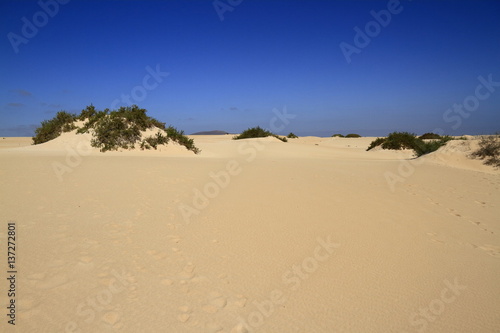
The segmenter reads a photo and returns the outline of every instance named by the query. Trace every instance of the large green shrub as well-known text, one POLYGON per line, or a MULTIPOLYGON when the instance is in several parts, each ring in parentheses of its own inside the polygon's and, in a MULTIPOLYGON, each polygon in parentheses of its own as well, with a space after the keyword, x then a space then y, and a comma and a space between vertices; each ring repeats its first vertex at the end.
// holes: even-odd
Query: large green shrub
POLYGON ((73 123, 76 119, 75 115, 68 113, 64 111, 59 111, 53 119, 47 120, 42 121, 41 126, 35 130, 35 135, 32 139, 34 144, 40 144, 51 140, 59 136, 63 132, 67 132, 72 130, 76 128, 73 123))
POLYGON ((426 142, 421 139, 416 137, 415 134, 407 132, 394 132, 389 134, 387 138, 378 138, 371 142, 367 150, 373 149, 375 147, 380 146, 384 149, 400 150, 403 149, 413 149, 417 157, 424 155, 437 150, 442 146, 448 141, 452 138, 448 136, 442 137, 438 140, 426 142))
POLYGON ((129 123, 127 120, 116 113, 113 113, 101 119, 94 125, 94 136, 91 142, 91 146, 98 148, 103 152, 110 150, 116 150, 120 148, 124 149, 133 148, 136 142, 140 140, 141 134, 139 127, 133 123, 129 123))
POLYGON ((101 111, 96 110, 94 106, 90 105, 85 108, 78 116, 69 114, 65 112, 59 112, 54 119, 42 122, 41 127, 35 130, 36 136, 33 138, 34 144, 45 142, 55 138, 65 131, 75 129, 74 120, 84 121, 84 125, 77 130, 78 134, 92 132, 93 137, 91 140, 91 146, 98 148, 103 152, 110 150, 125 149, 133 149, 138 142, 142 149, 156 149, 158 145, 165 144, 172 140, 184 146, 195 153, 201 152, 194 144, 193 140, 184 135, 183 131, 179 131, 172 126, 166 127, 164 123, 159 121, 154 118, 147 116, 145 109, 141 109, 136 105, 129 107, 121 107, 117 110, 111 111, 108 109, 101 111), (148 137, 141 141, 141 133, 146 130, 156 127, 160 130, 154 137, 148 137))
POLYGON ((361 136, 362 135, 356 134, 350 133, 352 134, 348 134, 344 137, 349 138, 360 138, 361 136))
POLYGON ((343 138, 345 136, 341 134, 333 134, 332 137, 339 137, 343 138))
POLYGON ((298 138, 298 136, 291 132, 291 133, 288 134, 287 138, 298 138))

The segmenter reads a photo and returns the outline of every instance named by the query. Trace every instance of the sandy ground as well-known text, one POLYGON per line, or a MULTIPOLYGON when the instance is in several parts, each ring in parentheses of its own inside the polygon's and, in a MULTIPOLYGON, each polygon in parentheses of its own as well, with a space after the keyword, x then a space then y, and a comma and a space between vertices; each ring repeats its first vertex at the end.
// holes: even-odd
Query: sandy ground
POLYGON ((411 151, 364 151, 373 138, 350 139, 305 137, 283 143, 273 138, 232 141, 230 136, 192 136, 203 152, 197 156, 175 145, 158 151, 97 153, 84 139, 68 133, 53 141, 33 147, 28 138, 0 138, 0 264, 2 268, 0 332, 301 332, 500 332, 500 172, 465 156, 478 142, 456 140, 436 152, 414 161, 411 151), (10 285, 7 261, 8 222, 15 223, 15 296, 8 296, 10 285), (15 301, 15 326, 8 324, 9 303, 15 301))

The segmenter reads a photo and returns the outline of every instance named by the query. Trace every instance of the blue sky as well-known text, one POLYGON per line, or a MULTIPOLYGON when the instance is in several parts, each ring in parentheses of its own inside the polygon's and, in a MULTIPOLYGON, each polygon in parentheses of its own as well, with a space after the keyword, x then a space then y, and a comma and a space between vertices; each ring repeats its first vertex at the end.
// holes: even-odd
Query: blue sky
POLYGON ((381 136, 393 131, 411 131, 419 134, 441 129, 447 134, 483 134, 500 132, 500 1, 400 1, 353 1, 275 0, 99 1, 61 0, 17 1, 1 0, 0 5, 1 30, 0 101, 0 136, 30 136, 42 120, 51 118, 60 110, 78 113, 91 103, 99 109, 114 108, 132 103, 148 110, 149 114, 188 133, 205 130, 223 130, 235 133, 257 125, 269 128, 276 109, 295 115, 280 134, 329 136, 335 133, 357 133, 368 136, 381 136), (495 83, 479 88, 480 98, 476 97, 480 76, 495 83), (340 45, 358 47, 347 59, 340 45), (355 41, 357 27, 370 39, 355 41), (466 110, 460 112, 452 106, 469 103, 466 110), (371 11, 381 15, 385 22, 377 23, 371 11))

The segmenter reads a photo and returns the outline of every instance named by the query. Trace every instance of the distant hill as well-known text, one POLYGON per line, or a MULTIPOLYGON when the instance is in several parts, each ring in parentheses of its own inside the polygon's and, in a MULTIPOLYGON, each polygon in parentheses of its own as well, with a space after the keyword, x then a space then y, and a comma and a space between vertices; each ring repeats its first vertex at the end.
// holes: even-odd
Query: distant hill
POLYGON ((223 131, 215 130, 213 131, 203 131, 190 134, 192 135, 225 135, 230 133, 223 131))

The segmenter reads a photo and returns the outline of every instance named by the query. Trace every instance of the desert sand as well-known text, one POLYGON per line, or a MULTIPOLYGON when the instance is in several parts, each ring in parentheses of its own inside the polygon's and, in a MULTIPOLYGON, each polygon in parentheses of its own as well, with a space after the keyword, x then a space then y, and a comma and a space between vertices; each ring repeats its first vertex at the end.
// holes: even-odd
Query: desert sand
POLYGON ((374 138, 330 138, 304 137, 284 143, 274 138, 231 140, 232 136, 191 136, 202 151, 198 156, 175 144, 158 151, 133 151, 101 153, 89 146, 87 137, 67 133, 52 141, 31 147, 29 138, 0 138, 0 243, 2 332, 302 332, 500 332, 500 172, 466 157, 478 140, 452 141, 436 152, 414 160, 410 151, 364 151, 374 138), (7 235, 9 222, 16 223, 16 326, 8 324, 7 235))

